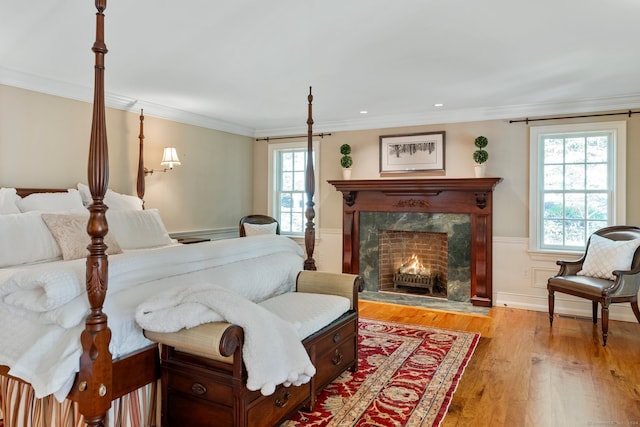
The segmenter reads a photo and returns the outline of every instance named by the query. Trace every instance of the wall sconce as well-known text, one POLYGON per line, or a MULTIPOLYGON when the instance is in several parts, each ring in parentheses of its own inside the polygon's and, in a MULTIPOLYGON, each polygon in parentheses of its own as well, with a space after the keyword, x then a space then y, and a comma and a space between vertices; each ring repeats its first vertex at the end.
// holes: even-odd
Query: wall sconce
POLYGON ((181 165, 177 152, 175 147, 165 147, 164 149, 163 156, 162 160, 160 164, 163 166, 167 166, 169 167, 162 170, 156 170, 144 168, 144 172, 145 176, 151 174, 155 172, 167 172, 168 170, 172 170, 175 165, 181 165))

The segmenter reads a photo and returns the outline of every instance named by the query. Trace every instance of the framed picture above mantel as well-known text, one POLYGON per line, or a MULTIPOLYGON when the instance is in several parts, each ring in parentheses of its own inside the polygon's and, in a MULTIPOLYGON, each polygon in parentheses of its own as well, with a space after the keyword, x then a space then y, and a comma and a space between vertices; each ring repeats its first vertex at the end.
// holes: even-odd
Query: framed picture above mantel
POLYGON ((425 171, 432 171, 445 172, 445 131, 440 132, 429 132, 400 135, 388 135, 380 136, 380 173, 401 173, 425 171))

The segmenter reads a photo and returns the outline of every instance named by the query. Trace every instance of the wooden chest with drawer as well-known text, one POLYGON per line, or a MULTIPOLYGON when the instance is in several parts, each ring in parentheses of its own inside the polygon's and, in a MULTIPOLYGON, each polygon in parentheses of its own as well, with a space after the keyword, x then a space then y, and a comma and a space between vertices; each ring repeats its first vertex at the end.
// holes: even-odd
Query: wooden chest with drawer
POLYGON ((169 345, 163 345, 161 355, 162 383, 162 425, 166 427, 188 426, 193 427, 227 427, 269 427, 278 425, 296 410, 303 407, 309 409, 315 405, 317 395, 325 386, 347 369, 357 370, 357 312, 351 310, 319 331, 306 338, 303 343, 316 369, 316 374, 309 383, 296 387, 278 386, 272 395, 264 396, 258 391, 246 390, 246 371, 242 363, 227 363, 179 351, 169 345))

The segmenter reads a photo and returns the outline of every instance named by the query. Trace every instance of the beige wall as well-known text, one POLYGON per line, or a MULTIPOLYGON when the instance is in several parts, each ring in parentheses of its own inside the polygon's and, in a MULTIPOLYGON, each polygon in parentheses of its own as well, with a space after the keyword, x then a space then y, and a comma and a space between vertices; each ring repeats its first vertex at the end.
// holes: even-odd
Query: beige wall
MULTIPOLYGON (((508 120, 487 121, 347 132, 335 132, 321 141, 321 169, 317 173, 321 188, 317 199, 320 220, 317 226, 317 240, 314 255, 318 269, 337 272, 341 271, 342 223, 342 197, 326 180, 341 179, 339 146, 345 142, 351 145, 354 162, 352 179, 379 179, 379 136, 427 131, 446 131, 446 173, 419 173, 396 175, 400 177, 474 177, 472 153, 475 149, 473 142, 476 136, 485 135, 489 140, 488 150, 490 155, 486 174, 505 178, 497 185, 494 196, 493 281, 493 304, 547 312, 547 278, 557 273, 557 255, 540 255, 529 252, 528 230, 529 140, 529 126, 534 125, 549 125, 570 122, 566 120, 508 124, 508 120)), ((627 224, 640 224, 640 195, 633 184, 640 181, 640 169, 635 164, 640 158, 640 116, 627 117, 617 116, 592 118, 591 121, 627 120, 627 224)), ((268 146, 266 142, 255 142, 254 210, 266 212, 267 168, 268 146)), ((556 295, 556 312, 582 316, 591 316, 591 305, 589 301, 565 295, 556 295)), ((635 318, 628 303, 611 307, 611 319, 635 322, 635 318)), ((568 259, 575 256, 562 255, 568 259)))
MULTIPOLYGON (((251 166, 254 139, 227 133, 155 118, 152 111, 145 111, 145 163, 148 168, 161 169, 160 163, 163 146, 176 146, 183 166, 176 166, 172 172, 154 174, 146 178, 146 207, 159 209, 169 231, 176 232, 237 228, 238 219, 251 211, 253 178, 251 166)), ((91 104, 0 85, 0 187, 75 187, 78 182, 87 182, 87 162, 92 110, 91 104)), ((121 193, 136 194, 136 176, 138 157, 139 112, 129 112, 108 108, 106 116, 110 166, 110 188, 121 193)))
MULTIPOLYGON (((342 197, 326 180, 341 179, 339 146, 347 142, 352 148, 353 165, 352 179, 380 179, 379 168, 379 136, 430 131, 446 131, 445 173, 434 172, 388 175, 383 178, 453 178, 474 176, 472 153, 475 149, 473 142, 476 136, 483 135, 489 139, 488 151, 490 156, 487 166, 487 175, 505 178, 496 188, 494 195, 494 235, 505 237, 528 237, 529 127, 533 125, 549 125, 569 122, 565 120, 509 124, 508 120, 486 121, 345 132, 335 132, 321 140, 321 170, 317 172, 320 188, 320 197, 315 201, 321 210, 319 228, 334 229, 342 227, 342 197)), ((627 223, 640 225, 640 195, 632 183, 640 181, 640 168, 633 166, 640 157, 640 117, 634 115, 630 118, 623 115, 589 119, 593 121, 627 120, 627 223)), ((255 143, 253 210, 267 212, 266 189, 268 144, 263 141, 255 143)))
MULTIPOLYGON (((176 146, 183 164, 167 174, 159 173, 146 177, 146 207, 160 209, 170 231, 179 232, 235 227, 240 216, 249 213, 267 213, 267 164, 268 142, 156 118, 147 110, 145 121, 145 164, 158 170, 163 146, 176 146)), ((487 174, 505 178, 495 189, 494 235, 505 237, 528 237, 528 188, 529 126, 565 123, 569 121, 551 121, 509 124, 507 119, 487 121, 333 133, 320 141, 320 170, 316 171, 320 190, 316 202, 320 210, 318 229, 341 229, 341 196, 326 180, 341 179, 339 146, 345 142, 352 146, 354 162, 352 179, 378 179, 379 136, 427 131, 446 131, 445 173, 423 173, 401 174, 396 177, 473 177, 473 139, 480 134, 489 138, 487 174)), ((91 117, 91 104, 0 85, 0 186, 72 187, 79 181, 86 182, 86 163, 91 117)), ((107 115, 110 163, 110 189, 135 195, 135 175, 137 166, 139 113, 109 109, 107 115)), ((635 159, 640 159, 640 122, 637 116, 627 117, 623 115, 588 119, 592 121, 626 120, 628 125, 627 164, 627 223, 640 224, 640 197, 632 183, 640 181, 640 168, 635 167, 635 159)))
MULTIPOLYGON (((537 257, 528 252, 528 226, 529 126, 565 123, 570 121, 551 121, 509 124, 507 120, 488 121, 334 133, 320 141, 320 170, 316 171, 320 190, 316 201, 319 211, 319 223, 316 227, 318 240, 314 255, 318 269, 330 271, 341 271, 342 198, 326 180, 341 179, 339 146, 347 142, 353 147, 353 179, 378 179, 379 136, 427 131, 446 131, 446 173, 401 174, 396 177, 473 177, 473 141, 478 134, 488 136, 490 157, 487 168, 488 175, 505 178, 495 190, 493 304, 546 311, 546 279, 557 271, 554 257, 537 257)), ((183 163, 171 172, 155 174, 146 178, 146 203, 148 208, 159 208, 169 232, 236 232, 238 219, 248 213, 267 213, 268 142, 155 118, 150 111, 145 111, 145 159, 147 167, 159 169, 163 146, 176 146, 183 163)), ((91 104, 0 85, 0 187, 74 187, 79 181, 86 182, 86 164, 91 116, 91 104)), ((115 191, 134 194, 138 151, 139 113, 107 109, 107 122, 110 151, 110 187, 115 191)), ((578 121, 627 120, 627 224, 640 224, 640 195, 633 184, 640 181, 640 169, 635 164, 640 158, 640 116, 603 117, 578 121)), ((563 296, 556 298, 556 312, 590 316, 591 304, 582 300, 563 296)), ((629 305, 612 307, 612 319, 635 321, 629 305)))

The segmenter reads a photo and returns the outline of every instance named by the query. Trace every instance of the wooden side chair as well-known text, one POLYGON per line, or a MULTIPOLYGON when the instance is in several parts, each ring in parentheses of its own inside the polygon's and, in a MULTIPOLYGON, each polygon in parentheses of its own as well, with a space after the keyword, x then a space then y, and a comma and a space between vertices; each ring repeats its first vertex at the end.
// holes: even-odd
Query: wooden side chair
POLYGON ((552 327, 554 311, 554 292, 560 292, 591 300, 593 323, 597 325, 597 313, 598 303, 602 306, 601 314, 603 346, 606 345, 608 333, 609 307, 611 303, 629 302, 637 320, 640 324, 640 311, 638 305, 638 293, 640 285, 640 228, 635 226, 625 226, 607 226, 593 233, 588 240, 586 250, 582 257, 576 261, 556 261, 560 268, 558 274, 548 279, 548 290, 549 320, 552 327))
POLYGON ((239 237, 246 237, 247 235, 266 234, 280 234, 280 229, 279 222, 274 218, 270 216, 254 214, 255 215, 248 215, 241 218, 239 224, 239 237))

